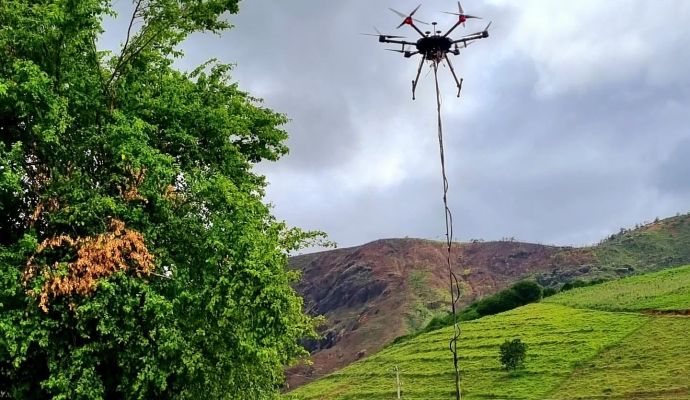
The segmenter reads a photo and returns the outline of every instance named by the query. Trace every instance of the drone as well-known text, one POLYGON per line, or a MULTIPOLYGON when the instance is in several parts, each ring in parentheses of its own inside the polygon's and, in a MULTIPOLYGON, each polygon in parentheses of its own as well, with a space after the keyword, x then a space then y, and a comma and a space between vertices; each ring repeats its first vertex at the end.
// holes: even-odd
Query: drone
POLYGON ((402 53, 405 58, 410 58, 418 54, 422 55, 416 77, 412 82, 412 89, 413 101, 415 97, 415 92, 425 60, 431 62, 437 66, 445 60, 456 83, 458 91, 457 96, 460 97, 463 79, 458 79, 448 54, 459 55, 461 45, 464 49, 470 44, 477 40, 489 37, 490 22, 483 31, 464 36, 455 40, 448 36, 459 26, 464 25, 470 19, 480 19, 480 17, 465 14, 460 2, 458 2, 458 12, 444 12, 458 16, 458 21, 443 35, 441 30, 436 30, 437 22, 432 22, 433 30, 424 32, 417 27, 416 23, 427 25, 429 24, 413 17, 419 9, 421 4, 408 14, 402 13, 394 9, 388 8, 393 12, 404 19, 397 27, 398 29, 407 24, 416 31, 422 37, 415 42, 405 41, 403 36, 381 34, 375 27, 376 34, 365 34, 363 35, 377 36, 380 43, 400 44, 402 49, 385 49, 387 50, 402 53), (413 49, 405 46, 415 47, 413 49))

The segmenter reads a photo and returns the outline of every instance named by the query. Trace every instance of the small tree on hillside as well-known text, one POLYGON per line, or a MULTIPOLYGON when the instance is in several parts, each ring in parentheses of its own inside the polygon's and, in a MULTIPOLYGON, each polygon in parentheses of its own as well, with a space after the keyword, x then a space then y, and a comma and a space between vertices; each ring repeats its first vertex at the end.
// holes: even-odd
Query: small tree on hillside
POLYGON ((511 288, 512 290, 520 301, 521 304, 527 304, 540 301, 543 297, 543 287, 536 282, 532 281, 521 281, 514 284, 511 288))
POLYGON ((507 370, 516 370, 523 367, 526 356, 527 345, 521 341, 522 340, 518 338, 511 341, 507 340, 500 346, 499 359, 503 366, 507 370))

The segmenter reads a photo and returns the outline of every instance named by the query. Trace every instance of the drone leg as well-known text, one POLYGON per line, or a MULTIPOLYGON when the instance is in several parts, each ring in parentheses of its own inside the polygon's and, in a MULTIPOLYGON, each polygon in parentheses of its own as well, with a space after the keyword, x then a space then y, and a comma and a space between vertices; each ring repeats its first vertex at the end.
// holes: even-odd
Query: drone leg
POLYGON ((415 93, 416 87, 418 83, 422 68, 426 58, 424 54, 420 63, 417 74, 415 80, 412 81, 412 90, 413 100, 415 100, 415 93))
POLYGON ((446 61, 448 64, 450 70, 455 80, 458 90, 457 97, 460 97, 460 93, 462 88, 463 79, 458 80, 458 78, 456 74, 452 64, 449 58, 446 53, 445 57, 446 61))

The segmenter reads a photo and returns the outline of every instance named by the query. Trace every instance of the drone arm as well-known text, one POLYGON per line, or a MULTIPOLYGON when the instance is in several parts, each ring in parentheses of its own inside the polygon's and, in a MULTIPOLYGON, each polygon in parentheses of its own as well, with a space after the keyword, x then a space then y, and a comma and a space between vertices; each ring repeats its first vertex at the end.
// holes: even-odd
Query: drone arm
POLYGON ((453 77, 456 83, 456 85, 458 89, 457 97, 460 97, 460 93, 461 93, 463 79, 458 79, 452 64, 447 54, 444 55, 444 56, 453 77))
POLYGON ((392 40, 383 38, 385 39, 380 42, 386 43, 399 44, 404 45, 408 45, 413 46, 417 44, 415 43, 402 40, 392 40))
POLYGON ((411 27, 419 33, 421 37, 425 37, 426 36, 413 22, 409 24, 411 27))
POLYGON ((465 43, 476 40, 486 38, 489 36, 487 31, 483 31, 485 32, 480 32, 469 35, 464 37, 457 40, 452 41, 453 44, 461 43, 465 43))
POLYGON ((459 21, 448 30, 444 35, 444 37, 448 37, 458 26, 462 24, 463 23, 459 21))
POLYGON ((423 56, 420 62, 417 74, 415 80, 412 81, 412 90, 413 100, 415 100, 415 95, 416 87, 418 83, 422 68, 426 59, 426 55, 423 55, 423 56))

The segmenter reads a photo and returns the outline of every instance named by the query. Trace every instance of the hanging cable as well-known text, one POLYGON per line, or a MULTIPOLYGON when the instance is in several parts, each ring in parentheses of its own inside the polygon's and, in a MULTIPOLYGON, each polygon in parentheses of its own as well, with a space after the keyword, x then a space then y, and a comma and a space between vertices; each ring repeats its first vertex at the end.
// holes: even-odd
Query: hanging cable
POLYGON ((446 173, 443 137, 443 130, 441 112, 441 97, 438 80, 438 61, 434 61, 432 64, 434 72, 437 104, 437 122, 441 169, 443 184, 443 199, 445 216, 446 234, 447 254, 446 258, 449 276, 454 333, 452 338, 449 343, 449 349, 453 355, 453 362, 455 373, 455 390, 456 400, 461 400, 461 392, 460 383, 461 377, 458 362, 458 355, 457 346, 461 333, 460 325, 457 319, 457 304, 461 294, 459 282, 452 268, 451 258, 452 254, 453 220, 452 213, 448 205, 448 193, 449 185, 446 173))

